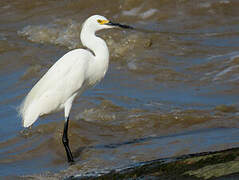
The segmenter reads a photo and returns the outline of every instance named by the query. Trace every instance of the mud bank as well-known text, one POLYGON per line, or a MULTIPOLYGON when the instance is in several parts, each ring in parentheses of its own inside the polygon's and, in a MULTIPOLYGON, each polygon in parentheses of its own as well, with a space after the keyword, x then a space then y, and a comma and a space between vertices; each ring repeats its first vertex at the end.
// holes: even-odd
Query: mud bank
POLYGON ((238 158, 239 152, 239 148, 226 149, 228 150, 212 152, 207 152, 185 155, 179 157, 158 159, 151 161, 138 163, 131 166, 120 169, 116 169, 111 171, 107 171, 95 174, 95 172, 89 173, 86 175, 77 175, 66 178, 68 180, 88 180, 86 179, 96 180, 105 179, 103 180, 118 179, 138 179, 142 180, 147 179, 165 179, 169 180, 174 179, 220 179, 226 179, 230 178, 231 180, 239 178, 239 163, 238 158))

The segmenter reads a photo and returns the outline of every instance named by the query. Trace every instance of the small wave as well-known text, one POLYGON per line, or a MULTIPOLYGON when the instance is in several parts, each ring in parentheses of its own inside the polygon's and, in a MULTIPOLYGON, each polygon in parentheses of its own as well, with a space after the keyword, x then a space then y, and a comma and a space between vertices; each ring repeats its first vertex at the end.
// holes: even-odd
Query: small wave
POLYGON ((18 31, 18 35, 25 37, 29 40, 33 42, 42 43, 49 43, 68 47, 69 49, 73 49, 79 47, 80 43, 80 36, 81 24, 74 22, 76 21, 70 20, 57 20, 53 23, 52 23, 44 25, 29 25, 18 31))
POLYGON ((138 12, 140 11, 141 7, 136 7, 138 8, 134 8, 130 10, 124 11, 122 13, 123 15, 130 16, 137 16, 138 12))
POLYGON ((0 33, 0 40, 4 40, 2 41, 7 40, 6 35, 2 33, 0 33))
POLYGON ((214 82, 215 80, 219 80, 222 76, 224 76, 230 72, 231 72, 235 69, 239 68, 239 65, 234 65, 236 66, 231 66, 227 68, 216 74, 214 78, 213 77, 214 82))
MULTIPOLYGON (((72 20, 65 20, 56 20, 55 22, 44 25, 29 25, 18 31, 18 35, 27 38, 29 41, 37 43, 48 43, 63 46, 69 49, 81 48, 82 46, 80 39, 81 23, 77 23, 72 20)), ((106 35, 106 33, 99 35, 107 42, 111 56, 117 58, 122 57, 130 51, 132 52, 133 48, 137 47, 145 49, 151 47, 152 43, 151 39, 145 35, 139 32, 137 33, 129 31, 127 37, 124 31, 119 31, 119 33, 112 33, 109 31, 106 35)))
POLYGON ((238 80, 239 72, 239 64, 238 66, 239 60, 239 52, 237 51, 235 52, 231 52, 229 53, 212 56, 208 58, 209 61, 206 67, 210 68, 204 73, 204 77, 203 77, 200 79, 201 81, 206 80, 217 81, 230 82, 234 82, 238 80))
POLYGON ((146 19, 150 17, 155 14, 158 10, 156 9, 152 9, 154 8, 144 11, 145 12, 140 12, 142 8, 141 7, 137 7, 130 10, 126 11, 124 11, 121 13, 125 16, 138 16, 143 19, 146 19))
POLYGON ((155 14, 158 10, 156 9, 150 9, 140 14, 140 16, 142 19, 146 19, 150 17, 155 14))
POLYGON ((228 53, 225 54, 213 55, 206 59, 211 60, 219 60, 224 59, 230 57, 230 61, 231 60, 239 56, 239 52, 237 51, 228 53))

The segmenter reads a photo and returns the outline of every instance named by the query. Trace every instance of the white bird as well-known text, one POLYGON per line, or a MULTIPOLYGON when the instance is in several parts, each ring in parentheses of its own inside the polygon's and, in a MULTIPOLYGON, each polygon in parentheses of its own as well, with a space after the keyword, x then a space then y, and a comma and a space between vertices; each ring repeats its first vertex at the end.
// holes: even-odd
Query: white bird
POLYGON ((29 127, 41 116, 64 109, 65 120, 62 141, 66 151, 68 162, 74 162, 70 148, 67 134, 68 128, 69 116, 72 104, 76 96, 82 93, 86 89, 94 85, 102 79, 107 71, 109 62, 109 53, 108 48, 104 40, 96 36, 94 32, 104 29, 116 27, 131 28, 130 26, 113 23, 104 17, 99 15, 93 15, 86 20, 83 25, 80 37, 83 45, 89 49, 76 49, 69 52, 59 59, 34 86, 25 98, 20 107, 19 113, 22 118, 23 127, 29 127))

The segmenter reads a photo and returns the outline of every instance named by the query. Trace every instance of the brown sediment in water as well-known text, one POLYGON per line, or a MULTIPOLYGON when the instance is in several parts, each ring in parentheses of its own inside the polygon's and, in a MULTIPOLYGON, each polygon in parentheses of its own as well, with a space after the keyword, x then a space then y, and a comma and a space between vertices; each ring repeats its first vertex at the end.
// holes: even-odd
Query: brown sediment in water
POLYGON ((192 153, 218 150, 238 146, 238 132, 234 129, 239 127, 238 109, 239 111, 238 80, 239 74, 238 67, 239 45, 238 31, 239 13, 237 0, 204 1, 161 0, 157 1, 153 0, 145 1, 141 0, 111 1, 107 0, 99 1, 44 1, 13 0, 0 2, 1 22, 0 33, 0 114, 2 125, 0 129, 0 174, 4 176, 13 175, 45 174, 44 172, 60 173, 58 178, 77 172, 97 171, 103 166, 107 168, 119 167, 140 162, 192 153), (17 116, 16 108, 30 89, 52 65, 63 55, 71 49, 82 47, 80 40, 81 25, 86 18, 93 14, 101 14, 113 21, 134 26, 134 30, 126 31, 117 29, 98 32, 97 35, 105 39, 109 47, 110 55, 110 63, 109 70, 101 84, 86 92, 75 101, 71 114, 69 134, 70 144, 77 162, 75 166, 68 168, 61 139, 64 120, 62 112, 40 118, 30 130, 22 131, 21 121, 17 116))

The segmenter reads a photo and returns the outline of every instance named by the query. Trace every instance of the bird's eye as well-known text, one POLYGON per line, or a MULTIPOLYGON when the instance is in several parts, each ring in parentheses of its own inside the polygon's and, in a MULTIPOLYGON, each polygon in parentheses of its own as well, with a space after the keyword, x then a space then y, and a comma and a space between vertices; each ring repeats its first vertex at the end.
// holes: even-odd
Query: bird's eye
POLYGON ((102 25, 109 23, 109 20, 104 20, 98 19, 97 22, 102 25))
POLYGON ((99 19, 96 21, 100 24, 102 24, 102 20, 99 19))

